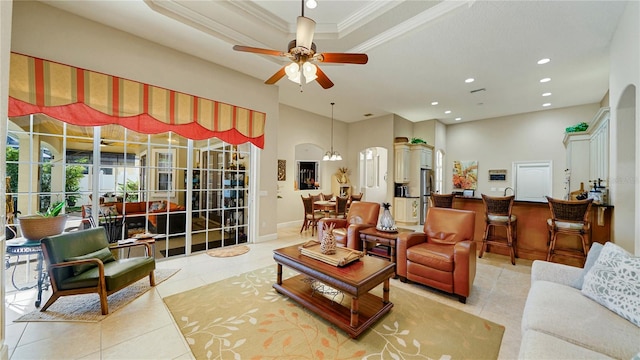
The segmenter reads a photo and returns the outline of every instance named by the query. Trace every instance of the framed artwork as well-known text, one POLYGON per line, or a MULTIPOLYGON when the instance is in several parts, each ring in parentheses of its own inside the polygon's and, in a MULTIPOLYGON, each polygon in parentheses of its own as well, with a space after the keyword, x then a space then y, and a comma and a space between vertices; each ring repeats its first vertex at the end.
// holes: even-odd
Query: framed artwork
POLYGON ((286 181, 286 160, 279 159, 278 161, 277 180, 280 181, 286 181))
POLYGON ((463 161, 455 160, 453 163, 453 190, 477 189, 477 183, 478 175, 477 177, 478 168, 477 161, 463 161))

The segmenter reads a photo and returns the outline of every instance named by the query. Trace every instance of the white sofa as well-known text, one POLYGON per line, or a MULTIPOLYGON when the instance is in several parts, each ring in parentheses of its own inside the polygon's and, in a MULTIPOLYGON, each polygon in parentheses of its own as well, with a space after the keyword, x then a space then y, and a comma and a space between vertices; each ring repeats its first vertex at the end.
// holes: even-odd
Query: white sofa
POLYGON ((634 324, 584 295, 576 284, 583 274, 583 269, 565 265, 543 261, 533 261, 531 275, 531 285, 522 318, 522 337, 519 358, 524 359, 640 359, 640 328, 634 324))

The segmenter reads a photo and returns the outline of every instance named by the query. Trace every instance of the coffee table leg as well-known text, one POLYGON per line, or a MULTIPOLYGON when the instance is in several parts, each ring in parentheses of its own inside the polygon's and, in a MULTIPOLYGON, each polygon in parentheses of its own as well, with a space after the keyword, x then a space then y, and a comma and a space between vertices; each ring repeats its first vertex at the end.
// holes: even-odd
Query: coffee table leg
POLYGON ((358 298, 356 297, 352 297, 351 306, 351 313, 350 326, 353 327, 358 327, 359 315, 358 298))
POLYGON ((389 304, 389 298, 390 286, 389 288, 390 283, 389 279, 387 279, 384 281, 383 288, 383 303, 387 304, 388 302, 389 304))
POLYGON ((278 263, 277 266, 277 283, 278 285, 282 285, 282 265, 278 263))

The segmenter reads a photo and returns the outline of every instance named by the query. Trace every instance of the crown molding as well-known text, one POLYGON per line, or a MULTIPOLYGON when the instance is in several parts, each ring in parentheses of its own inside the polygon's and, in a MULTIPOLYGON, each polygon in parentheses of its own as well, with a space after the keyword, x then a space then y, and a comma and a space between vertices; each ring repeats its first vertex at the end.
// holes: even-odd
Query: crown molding
POLYGON ((462 1, 456 0, 445 0, 424 11, 402 23, 393 27, 350 49, 349 52, 363 53, 394 39, 412 30, 444 15, 454 10, 463 5, 471 6, 475 0, 462 1))

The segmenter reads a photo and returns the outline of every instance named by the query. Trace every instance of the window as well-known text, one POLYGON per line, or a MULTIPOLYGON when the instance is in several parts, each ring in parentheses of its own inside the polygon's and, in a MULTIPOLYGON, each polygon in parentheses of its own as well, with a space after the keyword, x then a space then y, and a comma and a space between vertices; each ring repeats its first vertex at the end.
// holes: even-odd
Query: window
POLYGON ((176 149, 152 149, 152 155, 154 160, 152 165, 155 169, 154 189, 155 191, 154 195, 159 196, 166 196, 168 192, 170 197, 175 197, 175 177, 174 170, 176 167, 176 149))

